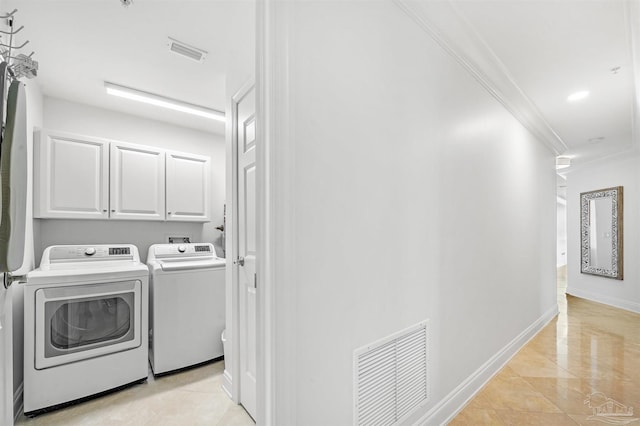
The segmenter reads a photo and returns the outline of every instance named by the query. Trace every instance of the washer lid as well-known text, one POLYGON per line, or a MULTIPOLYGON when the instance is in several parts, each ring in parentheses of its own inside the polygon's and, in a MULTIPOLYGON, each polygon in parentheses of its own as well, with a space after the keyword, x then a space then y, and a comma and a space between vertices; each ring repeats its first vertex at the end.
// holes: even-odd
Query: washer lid
POLYGON ((162 271, 184 271, 189 270, 212 269, 216 269, 223 268, 226 263, 224 259, 212 258, 197 259, 189 258, 187 259, 173 259, 157 260, 156 263, 161 267, 162 271))

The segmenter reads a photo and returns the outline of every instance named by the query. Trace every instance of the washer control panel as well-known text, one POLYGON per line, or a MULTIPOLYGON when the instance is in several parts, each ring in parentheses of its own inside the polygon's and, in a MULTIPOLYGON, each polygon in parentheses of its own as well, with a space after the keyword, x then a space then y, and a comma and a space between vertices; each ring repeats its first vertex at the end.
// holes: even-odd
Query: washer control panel
POLYGON ((161 259, 181 257, 217 257, 213 245, 209 243, 188 243, 186 244, 161 244, 153 245, 150 249, 149 255, 155 259, 161 259))
POLYGON ((45 253, 48 257, 49 263, 64 262, 69 262, 82 261, 86 259, 95 260, 134 260, 135 255, 137 255, 137 249, 131 245, 82 245, 74 246, 71 245, 67 246, 55 246, 49 247, 45 253))

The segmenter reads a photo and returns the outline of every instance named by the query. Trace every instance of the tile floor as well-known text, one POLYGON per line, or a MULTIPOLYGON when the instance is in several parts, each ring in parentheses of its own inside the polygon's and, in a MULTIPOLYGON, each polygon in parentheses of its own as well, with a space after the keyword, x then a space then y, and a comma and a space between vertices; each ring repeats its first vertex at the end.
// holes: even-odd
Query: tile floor
POLYGON ((241 406, 234 404, 222 390, 222 376, 225 362, 220 361, 178 373, 155 378, 150 374, 147 383, 135 385, 120 391, 65 408, 31 418, 21 415, 15 426, 42 426, 98 426, 102 425, 169 426, 177 425, 238 426, 253 426, 254 422, 241 406))
POLYGON ((451 426, 510 425, 585 425, 626 424, 640 426, 640 315, 563 294, 567 284, 559 281, 558 299, 560 314, 526 345, 467 405, 450 424, 451 426), (596 407, 607 408, 608 412, 596 412, 596 407), (618 415, 609 415, 618 408, 618 415))

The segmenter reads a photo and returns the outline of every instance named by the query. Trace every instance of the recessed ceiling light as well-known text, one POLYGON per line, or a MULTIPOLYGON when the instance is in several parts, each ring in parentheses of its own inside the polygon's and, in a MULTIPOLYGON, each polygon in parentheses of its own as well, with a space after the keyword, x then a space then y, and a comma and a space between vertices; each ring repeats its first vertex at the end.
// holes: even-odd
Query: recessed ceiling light
POLYGON ((589 96, 589 91, 580 91, 574 93, 569 96, 568 95, 567 101, 573 102, 576 101, 584 99, 589 96))

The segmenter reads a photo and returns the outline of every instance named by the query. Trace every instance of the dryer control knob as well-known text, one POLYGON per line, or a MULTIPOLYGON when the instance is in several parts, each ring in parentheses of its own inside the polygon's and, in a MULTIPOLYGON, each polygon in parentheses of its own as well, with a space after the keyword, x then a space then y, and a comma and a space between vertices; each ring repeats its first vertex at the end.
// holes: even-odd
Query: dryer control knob
POLYGON ((88 248, 84 251, 85 255, 90 256, 94 255, 96 253, 96 249, 92 247, 88 248))
POLYGON ((186 247, 184 245, 180 245, 179 247, 178 245, 178 250, 180 253, 184 253, 186 251, 186 247))

